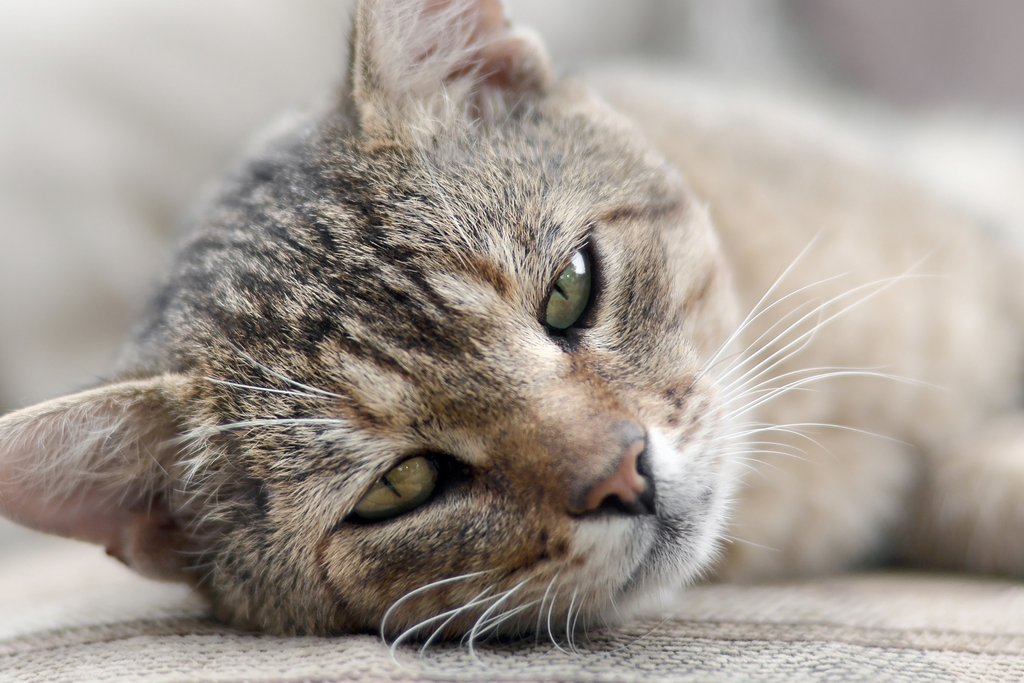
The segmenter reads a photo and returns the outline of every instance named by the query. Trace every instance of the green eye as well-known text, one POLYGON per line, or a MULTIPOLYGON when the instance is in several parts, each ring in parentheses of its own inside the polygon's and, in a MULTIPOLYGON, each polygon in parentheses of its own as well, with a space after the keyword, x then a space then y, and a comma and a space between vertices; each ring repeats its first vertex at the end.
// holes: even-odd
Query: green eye
POLYGON ((558 277, 547 302, 545 321, 550 327, 561 330, 567 329, 576 323, 586 308, 590 295, 592 280, 591 262, 585 251, 579 250, 574 253, 570 262, 558 277))
POLYGON ((411 510, 425 502, 435 488, 437 481, 437 472, 434 466, 427 458, 420 456, 406 460, 381 477, 355 507, 352 512, 358 517, 370 521, 382 520, 398 516, 411 510))

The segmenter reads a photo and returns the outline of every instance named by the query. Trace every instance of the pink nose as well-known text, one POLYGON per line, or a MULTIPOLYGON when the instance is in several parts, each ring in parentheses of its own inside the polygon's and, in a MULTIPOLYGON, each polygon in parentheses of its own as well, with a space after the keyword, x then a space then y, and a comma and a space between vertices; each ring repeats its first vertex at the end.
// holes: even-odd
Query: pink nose
POLYGON ((647 484, 638 471, 638 459, 645 447, 645 440, 641 438, 629 444, 619 465, 610 476, 594 485, 586 496, 584 504, 584 511, 596 510, 608 497, 617 497, 625 506, 630 506, 638 501, 647 488, 647 484))

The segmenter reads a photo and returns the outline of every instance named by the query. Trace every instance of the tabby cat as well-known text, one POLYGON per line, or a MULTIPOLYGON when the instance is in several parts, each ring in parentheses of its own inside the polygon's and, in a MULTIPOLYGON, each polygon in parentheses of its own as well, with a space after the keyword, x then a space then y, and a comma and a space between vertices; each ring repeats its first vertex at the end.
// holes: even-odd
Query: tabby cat
POLYGON ((348 80, 330 103, 269 137, 234 171, 179 249, 176 261, 112 379, 93 388, 12 413, 0 420, 0 512, 29 527, 97 543, 143 574, 192 582, 228 623, 276 633, 327 634, 374 630, 390 637, 432 638, 569 631, 611 622, 706 574, 745 579, 828 571, 886 557, 994 572, 1024 574, 1024 421, 1019 413, 1024 299, 1008 250, 995 245, 975 226, 893 179, 793 130, 789 136, 724 116, 684 116, 658 87, 639 100, 635 83, 605 83, 603 99, 573 80, 557 79, 537 38, 510 25, 498 0, 363 0, 356 13, 348 80), (630 111, 642 127, 610 109, 607 99, 630 111))

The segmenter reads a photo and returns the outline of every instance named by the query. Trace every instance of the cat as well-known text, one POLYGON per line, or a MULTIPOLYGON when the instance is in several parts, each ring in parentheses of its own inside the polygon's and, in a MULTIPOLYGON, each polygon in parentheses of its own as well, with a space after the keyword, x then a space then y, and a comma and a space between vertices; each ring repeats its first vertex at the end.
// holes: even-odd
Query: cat
POLYGON ((348 80, 327 104, 270 135, 231 174, 194 225, 123 358, 107 382, 0 418, 0 512, 26 526, 95 543, 147 576, 188 581, 208 598, 217 617, 238 627, 282 634, 333 634, 374 631, 399 639, 567 632, 617 621, 708 573, 738 581, 831 571, 885 558, 1018 575, 1024 572, 1024 422, 1020 413, 1024 296, 1013 255, 970 222, 899 181, 804 137, 721 116, 684 116, 658 85, 639 98, 635 82, 604 82, 601 97, 576 80, 556 78, 540 39, 510 23, 499 0, 362 0, 355 13, 348 80))

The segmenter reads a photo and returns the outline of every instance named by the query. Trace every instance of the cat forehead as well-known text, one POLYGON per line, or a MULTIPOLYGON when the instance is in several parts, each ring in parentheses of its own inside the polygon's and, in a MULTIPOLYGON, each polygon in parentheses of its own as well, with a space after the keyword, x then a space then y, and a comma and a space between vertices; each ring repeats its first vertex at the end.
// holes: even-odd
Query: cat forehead
MULTIPOLYGON (((420 254, 432 259, 452 254, 480 265, 484 259, 508 272, 535 278, 530 265, 555 268, 586 240, 597 226, 627 217, 662 212, 685 203, 684 184, 628 123, 585 95, 576 94, 565 103, 554 98, 497 128, 459 122, 441 130, 418 146, 365 150, 357 137, 341 136, 340 144, 322 146, 328 151, 313 149, 326 175, 336 177, 335 192, 326 193, 323 208, 341 227, 356 230, 355 242, 365 239, 388 242, 398 266, 420 254)), ((632 238, 643 239, 642 230, 632 238)))

